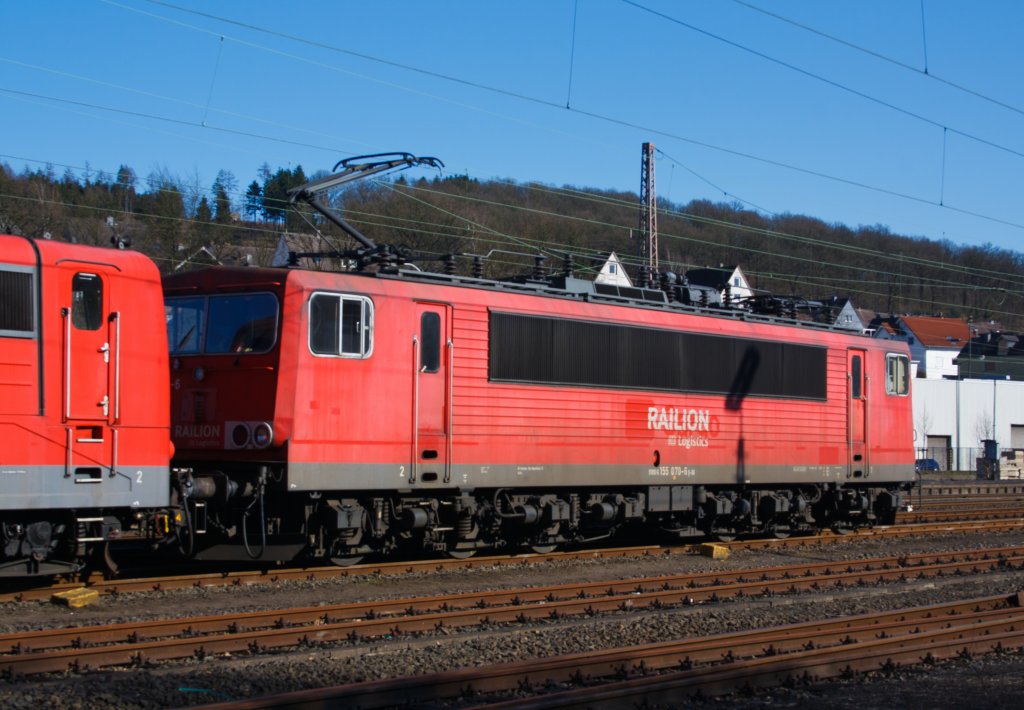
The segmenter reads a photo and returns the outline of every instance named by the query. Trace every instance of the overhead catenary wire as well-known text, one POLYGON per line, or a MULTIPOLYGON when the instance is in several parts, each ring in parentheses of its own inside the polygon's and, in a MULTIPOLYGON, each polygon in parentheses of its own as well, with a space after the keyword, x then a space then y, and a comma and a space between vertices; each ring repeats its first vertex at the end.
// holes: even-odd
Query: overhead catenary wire
MULTIPOLYGON (((421 191, 439 197, 480 203, 572 221, 584 221, 595 226, 629 231, 628 223, 633 218, 636 202, 572 190, 529 185, 528 189, 539 190, 556 194, 567 194, 576 198, 605 203, 625 208, 629 214, 622 225, 580 218, 576 216, 459 194, 454 192, 437 190, 420 185, 414 186, 410 185, 408 189, 421 191)), ((666 216, 682 218, 692 222, 718 226, 771 238, 797 242, 837 251, 869 256, 884 261, 892 256, 888 253, 851 244, 842 244, 724 220, 663 208, 658 212, 666 216)), ((902 262, 948 271, 960 276, 971 274, 980 278, 997 278, 1024 279, 1024 275, 1007 272, 994 272, 913 257, 901 257, 902 262)), ((262 201, 282 209, 290 207, 286 201, 264 197, 262 201)), ((714 242, 701 242, 690 239, 696 243, 702 243, 720 248, 735 248, 728 245, 720 245, 714 242)), ((835 263, 836 268, 849 268, 840 263, 835 263)), ((162 179, 158 177, 156 181, 158 188, 162 179)), ((198 192, 199 186, 188 186, 198 192)), ((147 182, 153 187, 153 181, 147 178, 147 182)), ((454 218, 463 219, 453 213, 454 218)))
POLYGON ((752 202, 736 195, 721 187, 683 163, 673 157, 661 149, 656 148, 657 153, 670 161, 674 167, 677 165, 717 191, 721 192, 724 196, 738 201, 743 204, 748 205, 763 213, 769 214, 774 216, 775 213, 752 202))
POLYGON ((924 61, 924 68, 919 68, 886 55, 820 30, 754 4, 745 0, 733 0, 735 3, 800 29, 880 60, 900 68, 914 73, 996 106, 1024 116, 1024 109, 938 75, 928 69, 928 54, 924 18, 924 0, 921 0, 922 28, 922 37, 924 61))
MULTIPOLYGON (((854 253, 885 259, 892 255, 881 251, 848 244, 839 244, 747 225, 710 218, 698 215, 659 208, 659 215, 674 216, 693 221, 727 227, 755 234, 794 241, 854 253)), ((464 200, 508 208, 538 214, 594 224, 596 226, 606 226, 626 230, 632 228, 625 224, 614 225, 590 219, 556 213, 536 208, 497 202, 480 198, 437 191, 423 186, 408 185, 404 188, 450 197, 454 196, 464 200)), ((914 257, 906 257, 909 262, 963 273, 961 269, 939 262, 934 262, 914 257)), ((1024 279, 1024 274, 1007 273, 1006 276, 1024 279)), ((623 206, 635 209, 635 203, 619 202, 623 206)), ((773 252, 762 251, 767 254, 773 252)))
POLYGON ((928 67, 928 52, 925 13, 924 0, 920 0, 921 29, 922 39, 922 44, 924 65, 923 72, 926 76, 929 72, 928 67))
MULTIPOLYGON (((516 238, 512 245, 546 251, 553 254, 563 252, 568 246, 554 242, 534 239, 516 238)), ((765 272, 752 270, 748 273, 795 284, 806 283, 809 277, 777 271, 765 272)), ((678 235, 666 234, 667 238, 703 244, 752 253, 769 254, 752 248, 723 245, 716 242, 678 235)), ((902 295, 899 300, 953 308, 962 308, 963 304, 940 301, 906 295, 902 295)), ((36 202, 44 202, 74 209, 87 209, 95 211, 110 211, 105 209, 82 205, 0 194, 0 197, 11 197, 36 202)), ((931 285, 942 288, 1005 292, 1006 289, 989 288, 943 282, 939 282, 931 285)), ((163 221, 195 223, 195 220, 157 215, 138 215, 142 217, 163 221)), ((846 292, 871 296, 884 297, 888 294, 851 287, 847 284, 846 292)), ((820 263, 820 260, 797 257, 790 255, 773 255, 787 260, 820 263)), ((509 235, 492 230, 484 241, 501 240, 509 235)), ((387 222, 378 223, 367 221, 360 217, 356 217, 351 220, 358 224, 390 226, 387 222)), ((1015 312, 992 309, 988 310, 991 315, 1014 316, 1015 312)), ((169 263, 177 263, 178 259, 156 255, 155 260, 169 263)), ((516 262, 504 260, 494 260, 500 265, 516 266, 516 262)), ((272 237, 277 237, 280 233, 275 230, 262 230, 272 237)), ((248 226, 231 225, 234 229, 251 230, 248 226)), ((898 276, 896 272, 876 271, 876 273, 898 276)), ((212 222, 202 223, 208 226, 225 226, 212 222)), ((843 268, 842 264, 825 264, 832 267, 843 268)), ((624 257, 623 261, 629 263, 637 260, 624 257)), ((434 232, 439 235, 448 236, 443 232, 434 232)), ((842 279, 836 278, 835 281, 841 283, 842 279)), ((368 215, 372 217, 381 217, 378 215, 368 215)))
MULTIPOLYGON (((291 41, 474 88, 545 106, 569 111, 598 120, 680 141, 743 158, 895 197, 933 206, 967 216, 1018 229, 1024 229, 1024 224, 991 216, 980 212, 894 190, 884 188, 736 150, 594 112, 582 110, 577 107, 563 107, 555 102, 403 63, 382 58, 267 28, 261 26, 174 4, 165 0, 144 0, 148 3, 291 41)), ((650 9, 632 0, 621 0, 625 3, 708 35, 743 50, 757 54, 770 61, 777 62, 844 90, 851 92, 937 127, 947 128, 971 140, 1023 157, 1024 153, 981 137, 965 130, 957 129, 846 86, 840 83, 788 64, 752 49, 650 9)), ((211 31, 110 0, 101 0, 109 5, 208 34, 217 34, 211 31)), ((344 71, 333 66, 236 38, 242 44, 338 71, 344 71)), ((420 94, 424 92, 363 76, 362 78, 420 94)))
POLYGON ((571 108, 571 103, 572 91, 573 73, 575 58, 576 33, 578 10, 578 0, 574 0, 570 50, 567 89, 566 108, 571 108))
POLYGON ((213 70, 205 108, 203 117, 202 124, 205 127, 210 105, 212 100, 216 83, 217 75, 219 68, 224 45, 224 37, 221 36, 218 43, 218 51, 213 70))
MULTIPOLYGON (((558 106, 555 102, 481 83, 467 80, 448 74, 428 70, 408 64, 397 62, 298 36, 171 3, 164 0, 144 0, 149 3, 244 28, 253 31, 343 54, 483 90, 552 107, 558 106)), ((863 98, 934 126, 942 128, 945 124, 871 95, 778 59, 643 5, 635 0, 621 0, 621 2, 754 55, 863 98)), ((143 14, 208 34, 216 34, 210 31, 122 4, 113 0, 101 0, 106 3, 122 9, 143 14)), ((1024 152, 991 141, 964 130, 948 127, 953 131, 965 137, 1024 158, 1024 152)), ((323 66, 327 65, 236 38, 237 42, 323 66)), ((590 112, 582 113, 597 118, 609 118, 590 112)), ((575 110, 567 105, 567 110, 575 110)))
POLYGON ((1024 158, 1024 152, 982 137, 963 129, 956 128, 912 110, 904 108, 890 101, 876 97, 832 79, 779 59, 765 53, 706 30, 662 12, 653 9, 633 0, 619 0, 628 5, 738 49, 830 86, 937 128, 947 129, 963 137, 1020 158, 1024 158))

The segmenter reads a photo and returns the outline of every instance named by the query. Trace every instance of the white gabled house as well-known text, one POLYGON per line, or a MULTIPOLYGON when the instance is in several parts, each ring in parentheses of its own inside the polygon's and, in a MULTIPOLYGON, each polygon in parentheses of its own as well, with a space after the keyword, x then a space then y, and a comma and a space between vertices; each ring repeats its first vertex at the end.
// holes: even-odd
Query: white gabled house
POLYGON ((730 302, 747 299, 753 296, 753 290, 739 266, 724 266, 717 268, 703 268, 686 271, 685 277, 690 285, 708 287, 712 288, 718 291, 724 304, 726 292, 728 288, 730 302))
POLYGON ((622 265, 615 252, 612 252, 602 267, 599 274, 595 279, 595 283, 602 284, 608 284, 617 286, 632 287, 632 282, 622 265))
POLYGON ((970 326, 964 321, 958 318, 918 316, 896 316, 887 321, 880 322, 874 333, 874 337, 884 339, 905 341, 911 350, 912 368, 916 376, 930 379, 955 378, 958 374, 955 360, 963 348, 970 340, 970 326))

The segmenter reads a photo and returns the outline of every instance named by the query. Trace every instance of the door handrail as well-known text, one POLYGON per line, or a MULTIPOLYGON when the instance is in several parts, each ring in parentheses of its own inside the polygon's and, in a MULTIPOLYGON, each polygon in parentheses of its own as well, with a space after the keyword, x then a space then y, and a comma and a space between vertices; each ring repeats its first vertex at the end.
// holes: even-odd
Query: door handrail
POLYGON ((412 339, 413 347, 413 358, 412 362, 413 368, 412 437, 411 461, 409 483, 415 483, 417 479, 417 472, 419 453, 418 446, 419 416, 419 379, 420 375, 419 360, 419 352, 420 346, 418 336, 414 334, 412 339))

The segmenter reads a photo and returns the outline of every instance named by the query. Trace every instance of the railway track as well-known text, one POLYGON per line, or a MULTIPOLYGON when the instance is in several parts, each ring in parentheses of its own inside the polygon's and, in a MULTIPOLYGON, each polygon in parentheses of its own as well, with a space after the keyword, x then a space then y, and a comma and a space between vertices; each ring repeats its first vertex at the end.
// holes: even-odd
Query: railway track
POLYGON ((663 576, 363 602, 162 620, 0 634, 0 673, 10 677, 187 659, 220 654, 239 654, 313 647, 352 640, 428 633, 459 628, 544 621, 710 603, 731 598, 767 598, 810 590, 842 589, 928 578, 1024 570, 1024 551, 1014 546, 971 551, 906 555, 837 563, 827 562, 741 570, 663 576))
MULTIPOLYGON (((94 589, 103 596, 194 588, 272 584, 293 580, 313 581, 361 576, 395 576, 460 569, 513 568, 526 565, 589 559, 603 559, 698 554, 701 543, 669 545, 642 545, 533 554, 482 556, 465 559, 442 559, 387 562, 339 568, 329 566, 241 570, 180 575, 106 579, 96 573, 83 581, 58 581, 46 586, 0 590, 0 603, 23 602, 47 600, 57 593, 80 588, 94 589)), ((850 542, 866 538, 910 536, 928 534, 993 532, 1024 530, 1024 517, 1016 516, 980 521, 956 521, 902 524, 860 530, 846 534, 827 532, 812 536, 797 536, 783 539, 769 538, 743 539, 721 544, 734 549, 779 548, 850 542)))
POLYGON ((969 482, 952 482, 946 483, 934 482, 924 483, 919 486, 914 493, 915 497, 919 495, 926 497, 1004 496, 1017 495, 1024 495, 1024 481, 973 481, 969 482))
POLYGON ((963 505, 951 506, 917 508, 909 512, 902 512, 897 515, 897 523, 902 524, 937 522, 953 522, 966 519, 974 521, 997 520, 1011 518, 1024 518, 1024 505, 1018 503, 1007 506, 994 504, 990 507, 976 508, 963 505))
POLYGON ((485 703, 491 708, 633 708, 661 703, 671 706, 689 698, 706 698, 743 688, 751 689, 825 678, 848 677, 871 671, 891 672, 906 664, 933 663, 962 656, 1024 647, 1024 599, 1017 595, 980 599, 764 629, 512 663, 304 691, 208 706, 209 710, 235 710, 265 708, 361 707, 365 709, 401 706, 416 697, 418 704, 456 699, 485 703))

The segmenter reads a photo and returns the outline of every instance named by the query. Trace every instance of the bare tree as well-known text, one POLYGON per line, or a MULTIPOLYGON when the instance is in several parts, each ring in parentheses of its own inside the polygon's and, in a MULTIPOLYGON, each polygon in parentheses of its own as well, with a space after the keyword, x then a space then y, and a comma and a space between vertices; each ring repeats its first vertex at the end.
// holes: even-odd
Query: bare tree
POLYGON ((978 415, 975 428, 979 443, 986 439, 994 439, 993 421, 991 415, 984 411, 978 415))
POLYGON ((931 414, 925 406, 921 406, 915 420, 916 433, 921 443, 921 448, 927 447, 928 443, 928 434, 932 427, 933 421, 931 414))

